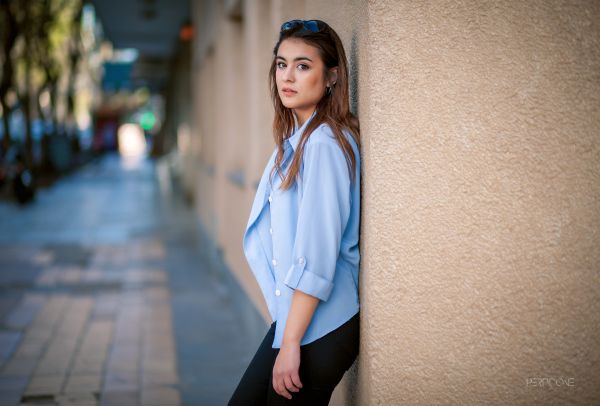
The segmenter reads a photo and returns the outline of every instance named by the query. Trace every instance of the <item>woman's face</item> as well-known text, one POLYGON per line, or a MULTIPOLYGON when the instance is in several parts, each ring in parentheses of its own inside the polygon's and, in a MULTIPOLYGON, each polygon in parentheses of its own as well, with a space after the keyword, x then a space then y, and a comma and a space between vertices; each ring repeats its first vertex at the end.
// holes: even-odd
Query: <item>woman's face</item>
MULTIPOLYGON (((276 82, 279 96, 284 106, 294 110, 301 122, 310 116, 318 103, 325 93, 326 87, 329 83, 325 74, 325 66, 316 48, 299 39, 289 37, 280 44, 276 58, 276 82)), ((330 79, 333 83, 336 79, 330 75, 330 79)))

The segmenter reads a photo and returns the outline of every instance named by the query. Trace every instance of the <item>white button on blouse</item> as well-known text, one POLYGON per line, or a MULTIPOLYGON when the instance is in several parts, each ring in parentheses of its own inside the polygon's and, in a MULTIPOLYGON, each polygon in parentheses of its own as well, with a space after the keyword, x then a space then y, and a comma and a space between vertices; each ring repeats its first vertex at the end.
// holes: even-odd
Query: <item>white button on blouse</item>
POLYGON ((277 266, 277 262, 276 259, 274 259, 272 260, 273 266, 277 266))
POLYGON ((281 294, 281 291, 278 289, 275 290, 275 295, 278 296, 282 295, 281 294))

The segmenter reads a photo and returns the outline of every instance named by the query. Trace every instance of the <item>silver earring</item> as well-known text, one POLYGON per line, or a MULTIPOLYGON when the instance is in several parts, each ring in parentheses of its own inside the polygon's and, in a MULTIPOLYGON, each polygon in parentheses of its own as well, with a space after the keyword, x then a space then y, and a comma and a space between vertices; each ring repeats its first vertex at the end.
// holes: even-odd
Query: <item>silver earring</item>
POLYGON ((331 87, 329 86, 327 86, 327 94, 328 96, 331 95, 331 87))

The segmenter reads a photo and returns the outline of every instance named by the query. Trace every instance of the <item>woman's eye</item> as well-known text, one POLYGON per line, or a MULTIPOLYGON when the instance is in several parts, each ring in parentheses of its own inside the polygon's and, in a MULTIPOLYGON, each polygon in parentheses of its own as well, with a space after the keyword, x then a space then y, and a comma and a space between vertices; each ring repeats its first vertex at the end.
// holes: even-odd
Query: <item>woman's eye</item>
MULTIPOLYGON (((299 64, 298 67, 303 67, 299 70, 308 70, 310 67, 308 65, 304 64, 299 64)), ((277 69, 281 69, 285 68, 285 64, 285 63, 281 62, 277 63, 277 69)))

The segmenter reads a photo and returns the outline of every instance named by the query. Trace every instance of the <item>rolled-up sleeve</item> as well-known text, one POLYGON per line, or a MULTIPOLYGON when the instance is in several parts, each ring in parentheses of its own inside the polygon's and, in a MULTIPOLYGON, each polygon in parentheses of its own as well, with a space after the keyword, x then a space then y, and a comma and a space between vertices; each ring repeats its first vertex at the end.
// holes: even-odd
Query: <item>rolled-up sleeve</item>
POLYGON ((292 256, 292 264, 285 276, 284 283, 288 286, 318 298, 323 301, 327 301, 332 291, 336 264, 340 250, 342 236, 350 215, 350 178, 347 162, 343 152, 337 143, 318 141, 306 144, 304 152, 301 180, 302 196, 299 205, 297 224, 292 256))

